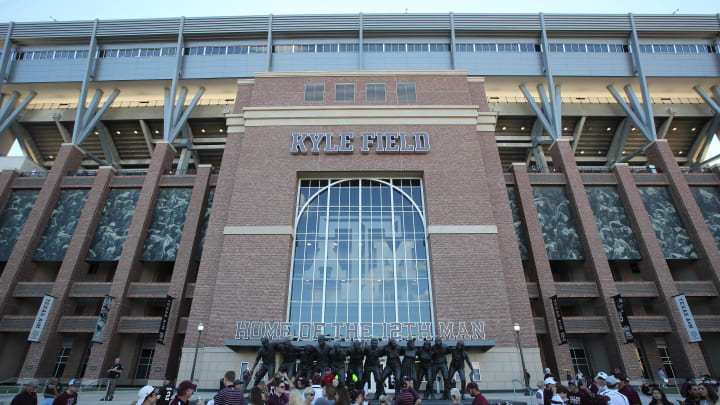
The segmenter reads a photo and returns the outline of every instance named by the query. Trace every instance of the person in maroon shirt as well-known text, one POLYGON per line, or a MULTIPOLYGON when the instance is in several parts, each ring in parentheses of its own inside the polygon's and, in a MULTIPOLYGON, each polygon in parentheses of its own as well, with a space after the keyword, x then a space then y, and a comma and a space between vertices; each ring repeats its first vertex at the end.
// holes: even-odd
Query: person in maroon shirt
POLYGON ((618 387, 618 392, 626 396, 628 400, 630 405, 643 405, 638 394, 630 385, 626 383, 628 377, 622 373, 618 373, 614 376, 619 380, 618 387))
POLYGON ((15 396, 11 402, 11 405, 37 405, 37 395, 36 391, 37 383, 33 380, 25 382, 24 390, 15 396))
POLYGON ((466 387, 468 392, 474 399, 472 405, 489 405, 487 400, 479 391, 477 383, 471 381, 466 387))
POLYGON ((323 377, 321 384, 323 387, 328 384, 331 384, 335 378, 335 374, 333 376, 332 369, 328 367, 325 371, 326 373, 323 377))
MULTIPOLYGON (((194 393, 197 386, 190 381, 186 380, 180 383, 177 388, 175 396, 169 405, 187 405, 191 396, 194 393)), ((196 405, 204 405, 204 401, 198 401, 196 405)))
POLYGON ((288 405, 288 396, 285 395, 290 388, 288 383, 281 383, 275 386, 274 392, 267 401, 265 405, 288 405))
POLYGON ((578 386, 576 382, 571 379, 568 383, 569 392, 568 397, 569 401, 569 405, 591 405, 591 396, 592 394, 587 387, 587 385, 583 382, 578 386))
POLYGON ((78 379, 74 379, 70 381, 67 390, 56 397, 52 405, 77 405, 78 393, 77 395, 78 390, 81 385, 81 381, 78 379))

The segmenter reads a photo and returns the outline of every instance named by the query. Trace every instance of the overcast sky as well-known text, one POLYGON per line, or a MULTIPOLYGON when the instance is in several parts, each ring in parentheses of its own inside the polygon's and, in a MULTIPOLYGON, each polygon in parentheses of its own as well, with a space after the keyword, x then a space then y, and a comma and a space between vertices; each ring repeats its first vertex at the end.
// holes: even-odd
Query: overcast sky
POLYGON ((714 14, 720 12, 720 0, 673 1, 669 0, 615 0, 593 1, 561 0, 510 0, 500 1, 454 0, 410 0, 396 1, 379 0, 347 1, 309 1, 285 0, 243 1, 215 0, 211 1, 181 0, 177 1, 153 0, 92 1, 84 0, 0 0, 0 21, 87 20, 98 18, 103 19, 144 18, 189 16, 223 16, 232 15, 334 13, 401 13, 406 12, 415 13, 452 12, 463 13, 494 13, 498 12, 515 13, 534 13, 542 11, 548 13, 660 13, 667 14, 675 12, 682 14, 714 14))

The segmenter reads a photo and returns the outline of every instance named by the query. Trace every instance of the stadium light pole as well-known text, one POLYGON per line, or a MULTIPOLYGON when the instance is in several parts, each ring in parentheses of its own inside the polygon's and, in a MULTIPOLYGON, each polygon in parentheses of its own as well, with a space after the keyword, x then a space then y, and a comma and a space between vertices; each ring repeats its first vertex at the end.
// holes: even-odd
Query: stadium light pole
POLYGON ((519 334, 520 330, 520 325, 516 322, 513 326, 514 330, 516 334, 517 344, 519 351, 521 360, 522 368, 522 375, 525 387, 525 395, 530 395, 529 384, 527 376, 527 372, 525 364, 524 357, 519 334))
POLYGON ((201 339, 201 335, 204 329, 204 325, 201 321, 197 326, 198 334, 198 338, 196 344, 193 363, 191 372, 190 381, 194 381, 194 376, 197 358, 199 348, 199 344, 201 339))

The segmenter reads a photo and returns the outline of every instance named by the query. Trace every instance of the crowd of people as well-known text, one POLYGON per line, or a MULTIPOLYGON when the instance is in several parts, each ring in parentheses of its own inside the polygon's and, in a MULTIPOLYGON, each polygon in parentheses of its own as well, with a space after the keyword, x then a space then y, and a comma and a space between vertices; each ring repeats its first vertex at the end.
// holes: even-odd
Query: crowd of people
MULTIPOLYGON (((536 405, 643 405, 640 395, 629 383, 628 377, 617 369, 611 375, 600 371, 593 379, 586 380, 582 373, 578 373, 576 380, 569 380, 567 386, 559 384, 549 369, 545 369, 544 381, 538 384, 538 389, 535 395, 536 405)), ((718 397, 718 382, 709 378, 709 376, 704 376, 700 380, 688 379, 679 390, 683 400, 678 400, 679 405, 720 405, 718 397)), ((667 398, 665 391, 661 386, 663 382, 668 383, 666 379, 659 384, 643 384, 640 391, 650 398, 649 405, 674 405, 667 398)))

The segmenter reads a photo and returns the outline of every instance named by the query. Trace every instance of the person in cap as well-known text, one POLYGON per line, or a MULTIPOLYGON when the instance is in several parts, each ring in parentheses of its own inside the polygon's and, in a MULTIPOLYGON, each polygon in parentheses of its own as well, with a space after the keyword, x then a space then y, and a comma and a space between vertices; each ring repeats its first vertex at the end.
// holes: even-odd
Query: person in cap
POLYGON ((78 390, 81 385, 80 379, 72 379, 69 383, 67 390, 56 397, 52 405, 76 405, 78 400, 78 390))
POLYGON ((489 405, 487 400, 480 392, 478 386, 476 382, 470 382, 466 387, 468 392, 474 399, 471 405, 489 405))
POLYGON ((152 386, 151 385, 147 385, 143 387, 138 391, 138 396, 137 400, 132 403, 138 405, 153 405, 157 403, 160 396, 160 391, 152 386))
POLYGON ((25 382, 24 389, 13 398, 10 405, 37 405, 37 392, 36 394, 37 382, 34 380, 30 380, 25 382))
MULTIPOLYGON (((171 401, 170 405, 187 405, 190 398, 196 390, 197 386, 188 380, 183 380, 178 386, 176 390, 176 394, 172 401, 171 401)), ((198 401, 198 405, 204 405, 203 401, 198 401)))
POLYGON ((551 404, 556 405, 564 405, 568 398, 569 391, 568 388, 562 385, 556 385, 555 393, 553 395, 551 399, 551 404))
POLYGON ((235 387, 234 382, 235 384, 236 375, 234 371, 227 371, 224 376, 223 380, 224 384, 224 388, 214 396, 214 404, 219 405, 244 405, 245 403, 243 391, 235 387))
POLYGON ((615 374, 614 377, 619 380, 618 385, 618 392, 626 396, 630 404, 631 405, 642 405, 639 395, 627 382, 627 376, 621 372, 615 374))
POLYGON ((546 379, 550 377, 554 377, 552 373, 551 372, 550 368, 545 368, 544 371, 544 377, 542 378, 546 379))
POLYGON ((286 395, 290 388, 288 383, 283 382, 276 385, 274 391, 270 396, 266 403, 268 405, 287 405, 289 401, 289 395, 286 395))
POLYGON ((544 405, 551 405, 553 397, 555 396, 556 392, 557 383, 553 376, 545 378, 544 383, 545 387, 543 391, 543 395, 544 405))
POLYGON ((165 378, 159 390, 159 398, 156 405, 169 405, 171 401, 174 390, 173 386, 172 386, 170 377, 165 377, 165 378))
POLYGON ((410 376, 405 376, 402 381, 406 381, 408 385, 408 391, 412 393, 415 399, 415 402, 419 403, 422 401, 419 401, 421 398, 417 391, 415 390, 414 385, 414 381, 412 377, 410 376))
POLYGON ((408 381, 401 381, 399 384, 400 392, 396 394, 395 401, 395 405, 415 405, 419 404, 420 399, 415 397, 411 391, 410 392, 410 387, 408 381))
POLYGON ((607 405, 629 405, 629 402, 626 396, 618 392, 618 386, 619 380, 615 376, 611 375, 607 377, 605 390, 601 391, 599 394, 607 398, 607 405))
POLYGON ((117 384, 117 380, 123 372, 123 368, 120 362, 120 357, 115 358, 113 366, 107 370, 107 387, 105 395, 100 401, 112 401, 117 384))
POLYGON ((604 372, 599 372, 596 376, 593 382, 590 383, 588 387, 593 394, 596 394, 605 390, 606 382, 608 375, 604 372))

